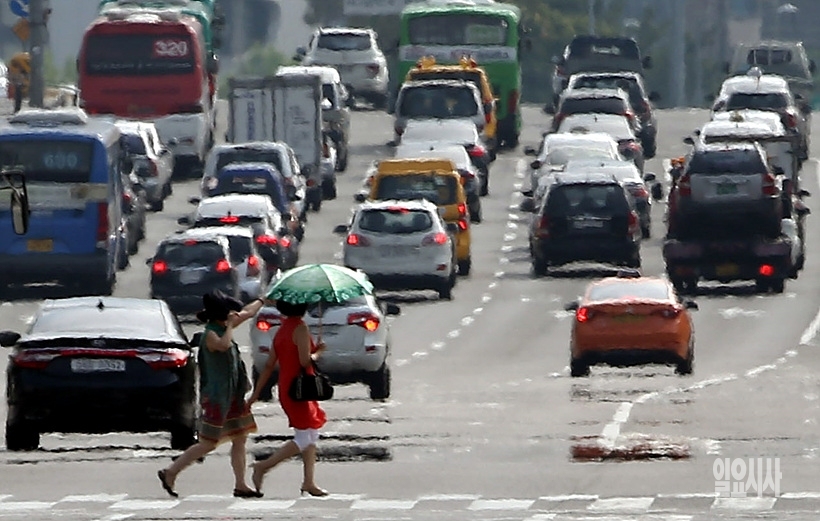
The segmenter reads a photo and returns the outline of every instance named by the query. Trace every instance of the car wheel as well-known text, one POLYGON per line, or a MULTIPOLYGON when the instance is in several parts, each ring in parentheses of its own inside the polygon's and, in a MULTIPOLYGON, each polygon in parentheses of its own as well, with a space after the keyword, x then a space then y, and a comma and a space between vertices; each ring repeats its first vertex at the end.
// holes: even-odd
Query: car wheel
POLYGON ((20 421, 10 423, 6 423, 5 437, 6 447, 8 451, 30 451, 35 450, 39 447, 40 435, 36 428, 27 422, 20 421))
POLYGON ((155 212, 159 212, 164 210, 164 199, 161 199, 151 203, 151 210, 155 212))
POLYGON ((373 400, 383 400, 390 397, 391 379, 390 369, 385 362, 379 370, 371 374, 369 385, 370 397, 373 400))
POLYGON ((196 443, 196 432, 193 426, 178 422, 171 426, 170 432, 171 434, 171 448, 175 450, 185 450, 196 443))
POLYGON ((541 277, 547 275, 548 267, 546 260, 540 258, 534 255, 532 262, 532 266, 533 274, 537 277, 541 277))
POLYGON ((640 255, 637 255, 637 256, 633 258, 626 261, 626 266, 630 268, 640 268, 641 266, 641 259, 640 255))
POLYGON ((689 350, 686 360, 681 360, 676 366, 675 373, 682 376, 687 375, 691 375, 693 371, 694 355, 694 344, 691 344, 689 350))
POLYGON ((571 359, 570 366, 570 375, 573 377, 584 377, 589 376, 590 373, 589 366, 581 361, 576 359, 571 359))
POLYGON ((322 197, 328 200, 332 200, 336 199, 337 195, 337 191, 336 184, 335 180, 325 180, 322 185, 322 197))
POLYGON ((452 300, 452 291, 453 287, 452 283, 449 279, 441 285, 437 291, 440 299, 447 300, 452 300))
POLYGON ((117 269, 121 271, 126 269, 130 265, 130 260, 128 254, 128 245, 126 240, 125 242, 118 251, 117 269))
POLYGON ((469 276, 471 269, 471 259, 469 258, 465 260, 458 261, 458 274, 462 276, 469 276))
POLYGON ((344 153, 339 155, 337 161, 336 170, 339 172, 343 172, 347 170, 348 164, 348 156, 349 152, 346 146, 344 148, 344 153))
POLYGON ((482 223, 482 212, 480 204, 476 204, 475 207, 470 209, 470 223, 482 223))
POLYGON ((647 239, 651 237, 651 226, 649 225, 645 225, 647 226, 642 226, 641 233, 642 231, 642 237, 643 239, 647 239))
POLYGON ((784 292, 785 288, 785 279, 779 278, 770 281, 769 286, 774 293, 780 294, 784 292))

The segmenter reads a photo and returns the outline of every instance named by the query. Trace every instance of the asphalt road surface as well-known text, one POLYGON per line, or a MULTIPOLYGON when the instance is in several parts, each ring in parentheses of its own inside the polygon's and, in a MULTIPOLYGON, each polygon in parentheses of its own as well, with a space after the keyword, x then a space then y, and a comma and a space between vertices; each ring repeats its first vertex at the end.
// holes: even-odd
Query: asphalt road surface
MULTIPOLYGON (((337 389, 337 397, 324 405, 330 420, 321 435, 317 482, 334 494, 325 500, 298 498, 302 464, 295 459, 267 475, 263 500, 234 500, 226 446, 180 476, 176 484, 182 498, 171 501, 161 490, 155 474, 173 457, 165 434, 43 435, 41 450, 25 454, 0 450, 0 517, 12 519, 314 519, 641 519, 685 520, 758 518, 813 519, 820 507, 818 418, 820 414, 816 333, 820 327, 820 231, 809 218, 807 269, 779 295, 756 295, 750 286, 704 287, 697 298, 695 372, 683 378, 664 367, 625 369, 593 368, 590 378, 573 379, 568 376, 568 341, 572 316, 562 310, 598 273, 583 272, 533 279, 525 244, 528 217, 517 211, 525 161, 520 151, 503 153, 491 169, 490 196, 484 200, 484 222, 473 227, 473 274, 459 280, 452 301, 440 301, 427 292, 386 294, 402 306, 402 315, 392 320, 393 395, 387 402, 372 402, 361 384, 337 389), (715 498, 715 458, 777 458, 781 475, 777 497, 770 489, 760 498, 752 486, 747 498, 715 498), (574 458, 599 441, 622 451, 623 459, 584 461, 574 458)), ((340 242, 331 229, 347 220, 365 168, 372 160, 389 156, 392 120, 383 113, 361 111, 353 115, 351 168, 339 177, 339 196, 310 217, 301 262, 333 262, 339 258, 340 242)), ((193 208, 185 200, 196 192, 196 182, 178 183, 163 212, 150 215, 147 239, 128 270, 120 274, 115 296, 148 297, 146 260, 158 240, 177 229, 176 219, 193 208)), ((647 171, 662 173, 662 160, 685 152, 681 138, 708 119, 706 111, 685 110, 661 112, 658 157, 648 162, 647 171)), ((257 457, 270 453, 291 434, 276 402, 254 406, 260 428, 248 448, 257 457)), ((644 272, 661 275, 662 203, 653 208, 653 237, 643 243, 644 272)), ((38 305, 34 299, 1 304, 0 329, 23 330, 38 305)), ((535 144, 548 119, 534 107, 526 108, 523 144, 535 144)), ((820 197, 815 159, 803 171, 804 186, 820 197)))

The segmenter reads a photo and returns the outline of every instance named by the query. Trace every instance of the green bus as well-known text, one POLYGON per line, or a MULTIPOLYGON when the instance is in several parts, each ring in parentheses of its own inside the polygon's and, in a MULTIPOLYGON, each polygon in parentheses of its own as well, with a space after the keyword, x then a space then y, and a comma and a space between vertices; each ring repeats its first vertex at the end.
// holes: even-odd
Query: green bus
POLYGON ((526 45, 522 36, 521 10, 515 5, 494 2, 490 0, 428 0, 423 2, 411 3, 404 8, 400 17, 398 78, 403 79, 423 56, 434 56, 438 64, 457 64, 464 55, 472 56, 488 74, 497 101, 498 133, 499 145, 514 149, 518 144, 522 124, 520 104, 521 96, 521 53, 526 45))

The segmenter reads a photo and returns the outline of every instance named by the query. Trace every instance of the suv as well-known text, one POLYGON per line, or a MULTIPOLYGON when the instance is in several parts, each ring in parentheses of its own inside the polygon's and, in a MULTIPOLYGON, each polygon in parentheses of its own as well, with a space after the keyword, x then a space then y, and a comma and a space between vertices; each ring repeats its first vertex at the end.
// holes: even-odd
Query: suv
POLYGON ((679 177, 674 180, 667 207, 668 239, 683 239, 714 238, 762 235, 769 238, 777 238, 781 233, 781 222, 783 211, 781 196, 782 176, 775 176, 769 166, 764 149, 758 143, 740 143, 734 144, 721 143, 717 144, 698 144, 686 159, 679 177))
POLYGON ((477 129, 483 134, 486 126, 485 115, 481 100, 481 94, 474 84, 458 80, 430 80, 407 82, 403 84, 397 96, 395 111, 394 142, 398 143, 406 127, 408 120, 417 119, 471 119, 475 124, 477 129))
POLYGON ((657 131, 657 122, 654 110, 653 103, 660 100, 660 95, 656 92, 647 93, 642 76, 633 72, 616 72, 614 73, 582 73, 574 74, 569 80, 567 90, 584 89, 601 89, 620 88, 626 92, 633 112, 637 115, 640 121, 641 129, 640 137, 646 158, 652 158, 656 155, 657 131))
POLYGON ((371 103, 378 109, 383 109, 387 106, 389 77, 386 59, 377 42, 378 36, 372 29, 348 28, 321 28, 314 31, 307 47, 298 47, 295 59, 305 65, 325 65, 337 69, 343 82, 351 96, 349 102, 354 104, 356 98, 361 98, 371 103))
POLYGON ((788 80, 789 87, 806 113, 810 111, 814 88, 813 75, 817 69, 814 61, 808 58, 806 51, 801 42, 763 41, 758 43, 738 45, 731 63, 726 64, 726 73, 733 75, 741 75, 756 67, 761 69, 767 74, 782 76, 788 80))
POLYGON ((577 35, 566 47, 562 56, 553 57, 554 69, 552 82, 554 101, 557 105, 558 97, 567 87, 569 78, 574 74, 581 72, 617 72, 626 71, 635 72, 643 75, 645 69, 650 69, 652 65, 650 56, 642 56, 637 43, 633 38, 619 37, 605 37, 589 35, 577 35))
POLYGON ((638 118, 632 109, 627 92, 617 88, 615 89, 593 89, 567 90, 561 95, 558 106, 552 122, 552 131, 557 132, 561 124, 566 117, 573 114, 611 114, 624 116, 628 119, 631 127, 636 134, 640 133, 641 127, 638 118))
POLYGON ((582 173, 578 174, 557 174, 540 205, 530 231, 530 248, 534 275, 544 276, 550 266, 558 266, 577 261, 609 262, 614 264, 637 268, 641 265, 640 249, 641 235, 641 224, 630 192, 613 176, 600 173, 582 173))

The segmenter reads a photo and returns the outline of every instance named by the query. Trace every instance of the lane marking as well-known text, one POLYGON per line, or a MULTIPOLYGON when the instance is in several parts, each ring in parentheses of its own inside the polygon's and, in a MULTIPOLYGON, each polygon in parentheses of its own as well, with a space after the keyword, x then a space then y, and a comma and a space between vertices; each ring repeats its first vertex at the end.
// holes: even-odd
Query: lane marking
POLYGON ((799 492, 795 493, 784 493, 780 495, 780 499, 820 499, 820 492, 799 492))
POLYGON ((109 507, 110 509, 119 510, 165 510, 173 508, 177 506, 181 503, 179 500, 151 500, 134 499, 130 500, 124 500, 114 504, 109 507))
POLYGON ((480 498, 482 496, 471 494, 436 494, 432 495, 425 495, 418 498, 419 501, 474 501, 480 498))
POLYGON ((0 502, 13 497, 13 495, 9 494, 0 494, 0 502))
POLYGON ((443 349, 447 346, 444 342, 438 341, 437 342, 433 342, 431 345, 431 349, 438 351, 443 349))
POLYGON ((451 331, 447 334, 448 338, 453 339, 458 337, 459 335, 460 337, 460 330, 454 330, 452 331, 451 331))
POLYGON ((353 503, 353 504, 350 508, 354 510, 410 510, 416 505, 417 501, 415 500, 374 500, 359 500, 353 503))
POLYGON ((711 508, 713 509, 726 510, 754 511, 771 510, 778 498, 774 497, 740 497, 734 498, 720 497, 715 500, 711 508))
POLYGON ((555 502, 576 501, 595 501, 599 499, 598 495, 571 494, 569 495, 543 496, 538 499, 541 501, 555 502))
POLYGON ((470 325, 474 322, 474 318, 471 316, 467 316, 460 320, 461 325, 466 327, 470 325))
POLYGON ((93 495, 68 495, 59 500, 58 503, 77 502, 106 503, 108 502, 113 503, 119 502, 125 500, 128 496, 128 494, 97 494, 93 495))
POLYGON ((468 510, 474 511, 491 510, 525 510, 530 508, 534 504, 535 500, 507 499, 493 499, 491 500, 477 500, 470 504, 468 510))
POLYGON ((429 354, 425 351, 417 351, 412 354, 413 359, 414 358, 422 358, 427 356, 429 354))
POLYGON ((233 500, 233 497, 229 495, 203 494, 193 495, 182 498, 182 502, 219 502, 227 500, 233 500))
POLYGON ((254 501, 238 501, 228 506, 228 510, 251 511, 275 511, 286 510, 294 506, 297 500, 256 500, 254 501))
POLYGON ((599 499, 592 504, 588 506, 587 510, 596 511, 606 511, 611 512, 615 511, 622 512, 647 511, 655 500, 655 497, 620 497, 614 498, 599 499))
POLYGON ((473 314, 475 315, 479 315, 483 312, 483 308, 482 307, 478 307, 473 310, 473 314))
POLYGON ((717 497, 717 493, 683 493, 681 494, 658 494, 656 497, 660 499, 713 499, 717 497))
POLYGON ((57 502, 31 501, 5 501, 0 503, 0 512, 46 510, 52 508, 57 502))

